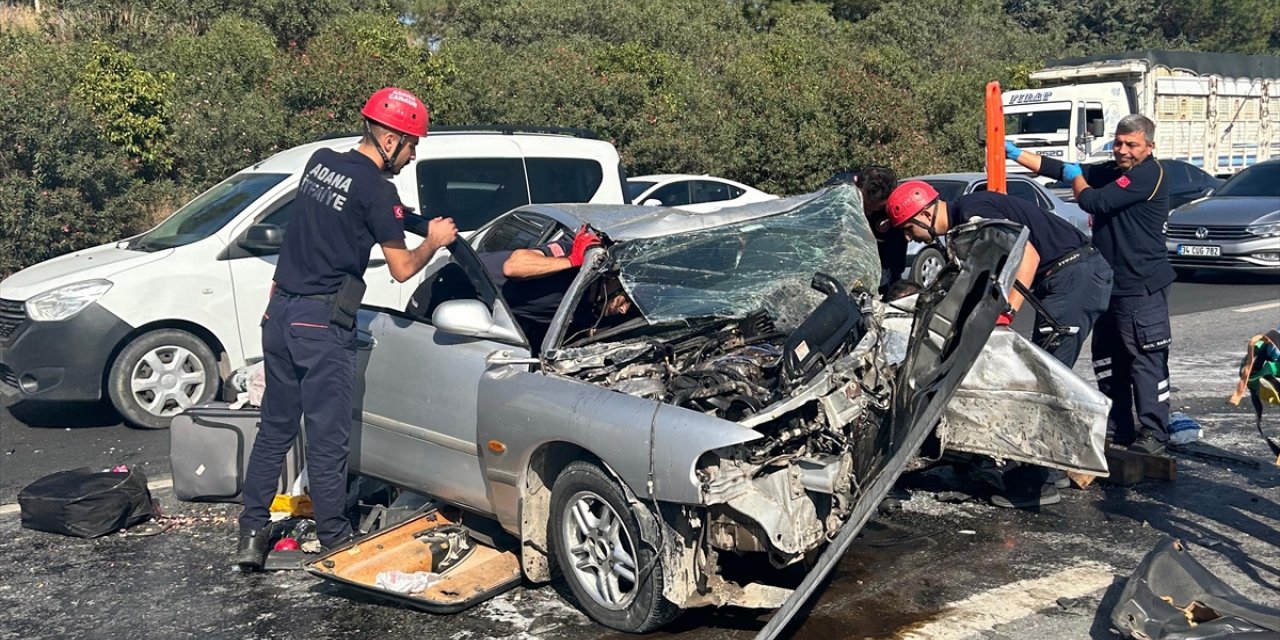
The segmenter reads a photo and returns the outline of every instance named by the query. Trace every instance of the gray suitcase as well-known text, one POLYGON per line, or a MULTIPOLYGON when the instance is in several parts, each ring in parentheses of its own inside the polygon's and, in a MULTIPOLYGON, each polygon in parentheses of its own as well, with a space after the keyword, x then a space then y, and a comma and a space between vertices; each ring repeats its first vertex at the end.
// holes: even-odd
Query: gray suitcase
MULTIPOLYGON (((241 502, 241 494, 251 451, 261 421, 258 409, 230 409, 227 402, 211 402, 189 408, 173 418, 170 429, 171 443, 170 451, 173 487, 176 496, 179 500, 202 502, 241 502)), ((286 493, 300 473, 303 463, 304 439, 300 432, 299 437, 287 454, 277 493, 286 493)))

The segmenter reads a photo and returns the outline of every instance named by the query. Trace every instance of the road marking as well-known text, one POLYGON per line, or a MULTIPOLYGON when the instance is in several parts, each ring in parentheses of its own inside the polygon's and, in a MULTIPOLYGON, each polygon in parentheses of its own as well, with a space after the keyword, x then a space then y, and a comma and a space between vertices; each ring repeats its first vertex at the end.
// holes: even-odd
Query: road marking
POLYGON ((1077 566, 1040 578, 1024 580, 1004 585, 953 603, 935 618, 900 629, 895 636, 901 640, 957 640, 974 636, 1000 625, 1020 619, 1051 606, 1060 598, 1078 598, 1109 587, 1117 576, 1110 566, 1094 562, 1086 562, 1077 566))
MULTIPOLYGON (((173 486, 173 482, 171 478, 167 478, 149 482, 147 485, 150 490, 155 490, 171 488, 173 486)), ((20 505, 16 503, 0 505, 0 516, 8 515, 20 512, 20 505)))
POLYGON ((1267 310, 1276 308, 1280 308, 1280 302, 1271 302, 1252 306, 1233 309, 1234 312, 1239 313, 1247 313, 1257 311, 1267 310))

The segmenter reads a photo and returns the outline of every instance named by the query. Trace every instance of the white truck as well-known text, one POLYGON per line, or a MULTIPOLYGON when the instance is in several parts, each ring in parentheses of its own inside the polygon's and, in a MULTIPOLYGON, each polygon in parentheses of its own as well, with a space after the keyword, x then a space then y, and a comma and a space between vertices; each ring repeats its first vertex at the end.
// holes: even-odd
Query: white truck
MULTIPOLYGON (((1025 149, 1070 162, 1090 162, 1110 159, 1110 142, 1118 120, 1131 112, 1146 115, 1156 123, 1156 152, 1161 158, 1182 160, 1220 177, 1232 175, 1245 167, 1280 154, 1280 56, 1154 51, 1146 51, 1051 60, 1046 67, 1029 75, 1038 88, 1003 92, 1002 100, 1006 124, 1006 139, 1025 149)), ((1006 163, 1009 173, 1026 173, 1025 169, 1013 162, 1006 163)))

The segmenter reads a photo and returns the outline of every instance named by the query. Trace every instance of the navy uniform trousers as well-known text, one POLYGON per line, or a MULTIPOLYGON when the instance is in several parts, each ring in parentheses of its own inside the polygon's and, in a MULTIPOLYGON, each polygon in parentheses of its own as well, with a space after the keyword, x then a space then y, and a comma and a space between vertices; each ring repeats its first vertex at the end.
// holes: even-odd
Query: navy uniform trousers
POLYGON ((1047 344, 1052 334, 1041 330, 1049 328, 1048 320, 1037 313, 1032 341, 1068 367, 1074 367, 1083 346, 1083 342, 1108 307, 1113 280, 1113 270, 1100 253, 1094 252, 1075 263, 1050 273, 1036 283, 1032 291, 1052 317, 1061 325, 1069 327, 1079 327, 1075 335, 1063 336, 1056 346, 1047 344))
POLYGON ((263 530, 269 521, 269 506, 273 499, 286 455, 298 433, 301 421, 305 416, 307 473, 319 539, 326 547, 338 544, 351 534, 350 524, 344 513, 346 504, 347 459, 356 368, 355 332, 330 324, 331 302, 276 294, 271 297, 262 326, 266 385, 261 409, 262 423, 253 447, 243 493, 243 511, 240 518, 241 530, 263 530))
POLYGON ((1154 437, 1161 442, 1168 441, 1169 387, 1168 350, 1172 340, 1168 306, 1168 286, 1157 291, 1141 295, 1111 297, 1111 304, 1098 322, 1092 344, 1093 365, 1099 388, 1112 402, 1108 423, 1108 431, 1117 443, 1129 443, 1136 438, 1134 414, 1136 408, 1137 428, 1151 431, 1154 437))

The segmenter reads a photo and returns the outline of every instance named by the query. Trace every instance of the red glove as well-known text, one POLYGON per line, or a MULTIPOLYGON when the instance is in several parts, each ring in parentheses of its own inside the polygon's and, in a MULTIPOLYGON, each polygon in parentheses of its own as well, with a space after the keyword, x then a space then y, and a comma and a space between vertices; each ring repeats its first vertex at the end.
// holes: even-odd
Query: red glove
POLYGON ((998 327, 1006 327, 1010 326, 1014 318, 1012 313, 1007 311, 1001 313, 997 320, 996 325, 998 327))
POLYGON ((578 231, 574 238, 569 258, 572 267, 581 267, 584 261, 585 252, 590 248, 601 244, 600 238, 594 233, 588 230, 585 224, 578 231))

